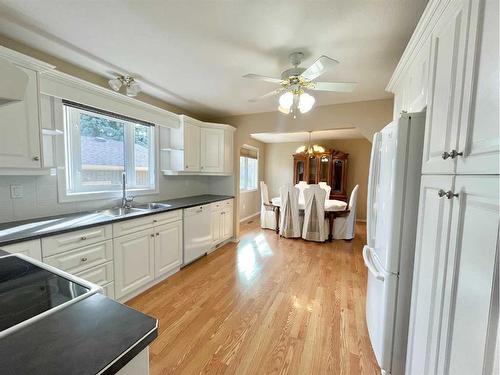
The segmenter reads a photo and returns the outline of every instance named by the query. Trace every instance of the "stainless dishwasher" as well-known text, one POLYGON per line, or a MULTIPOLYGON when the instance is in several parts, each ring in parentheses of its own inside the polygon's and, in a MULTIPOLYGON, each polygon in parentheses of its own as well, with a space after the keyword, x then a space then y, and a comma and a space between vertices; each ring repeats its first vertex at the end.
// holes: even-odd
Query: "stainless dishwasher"
POLYGON ((207 253, 210 248, 212 242, 211 233, 211 220, 210 205, 201 205, 189 208, 183 210, 183 214, 184 218, 183 222, 184 228, 184 242, 183 265, 187 265, 207 253))

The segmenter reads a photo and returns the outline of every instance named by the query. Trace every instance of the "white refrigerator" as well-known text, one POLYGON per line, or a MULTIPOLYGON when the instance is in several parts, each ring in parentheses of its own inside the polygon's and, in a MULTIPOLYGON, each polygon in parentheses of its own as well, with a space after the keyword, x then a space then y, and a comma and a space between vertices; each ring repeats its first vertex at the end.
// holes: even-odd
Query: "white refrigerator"
POLYGON ((368 270, 366 309, 366 317, 370 340, 382 374, 404 375, 411 294, 411 288, 417 219, 425 119, 425 112, 420 113, 403 113, 399 119, 389 124, 373 136, 368 187, 367 207, 367 243, 363 249, 364 262, 368 270))

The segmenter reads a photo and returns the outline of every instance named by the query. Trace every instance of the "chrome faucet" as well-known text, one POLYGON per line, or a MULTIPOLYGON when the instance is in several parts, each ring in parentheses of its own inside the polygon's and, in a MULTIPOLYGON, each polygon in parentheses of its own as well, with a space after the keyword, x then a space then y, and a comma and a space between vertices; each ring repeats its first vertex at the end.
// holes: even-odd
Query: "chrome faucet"
POLYGON ((122 175, 122 192, 121 207, 124 208, 131 208, 134 197, 132 196, 127 196, 126 193, 126 172, 123 172, 122 175))

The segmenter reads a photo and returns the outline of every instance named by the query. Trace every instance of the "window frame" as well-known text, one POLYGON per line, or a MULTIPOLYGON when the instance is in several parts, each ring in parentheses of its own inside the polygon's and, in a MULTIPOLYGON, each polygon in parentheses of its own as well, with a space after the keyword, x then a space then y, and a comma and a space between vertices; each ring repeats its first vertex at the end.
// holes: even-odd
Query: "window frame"
POLYGON ((72 111, 72 115, 87 113, 92 116, 99 116, 113 120, 151 126, 150 133, 150 150, 149 159, 151 172, 149 176, 150 182, 148 187, 129 187, 134 183, 135 175, 134 164, 126 161, 134 159, 134 151, 135 135, 133 126, 124 126, 124 143, 125 171, 127 175, 127 193, 135 196, 155 194, 159 194, 159 180, 157 167, 159 160, 159 135, 158 126, 95 108, 66 102, 59 99, 54 107, 54 120, 55 128, 63 132, 64 136, 58 137, 56 144, 56 149, 58 189, 58 202, 72 202, 89 200, 118 198, 122 196, 121 185, 113 185, 113 190, 105 189, 111 185, 99 185, 87 190, 80 186, 78 191, 73 192, 67 189, 77 183, 73 171, 81 170, 81 159, 73 157, 80 154, 80 134, 69 129, 70 117, 68 109, 75 109, 79 112, 72 111))
POLYGON ((240 182, 240 184, 239 189, 240 193, 247 193, 254 192, 258 191, 258 185, 259 175, 258 177, 259 169, 259 159, 258 150, 254 150, 257 151, 257 158, 254 158, 246 156, 240 155, 240 160, 239 158, 240 166, 239 177, 241 182, 241 172, 242 174, 241 165, 241 158, 245 158, 245 169, 244 167, 245 173, 245 186, 243 189, 240 182), (255 187, 250 188, 250 189, 247 187, 249 179, 248 174, 249 171, 248 166, 248 160, 250 159, 255 160, 255 187))

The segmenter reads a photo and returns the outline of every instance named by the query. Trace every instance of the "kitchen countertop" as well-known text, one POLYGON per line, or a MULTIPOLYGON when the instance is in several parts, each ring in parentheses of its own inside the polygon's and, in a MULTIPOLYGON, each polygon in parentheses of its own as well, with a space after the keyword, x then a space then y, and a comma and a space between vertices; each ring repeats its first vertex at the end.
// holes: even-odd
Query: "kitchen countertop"
POLYGON ((6 336, 0 340, 0 361, 1 373, 6 375, 29 374, 62 375, 73 374, 114 374, 150 344, 157 336, 157 320, 99 294, 95 294, 48 316, 6 336))
POLYGON ((0 224, 0 246, 30 240, 81 229, 122 221, 169 211, 202 205, 233 198, 233 196, 208 194, 155 202, 168 204, 168 207, 120 216, 115 217, 102 214, 97 211, 91 211, 66 214, 48 217, 31 219, 0 224))

